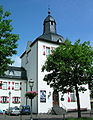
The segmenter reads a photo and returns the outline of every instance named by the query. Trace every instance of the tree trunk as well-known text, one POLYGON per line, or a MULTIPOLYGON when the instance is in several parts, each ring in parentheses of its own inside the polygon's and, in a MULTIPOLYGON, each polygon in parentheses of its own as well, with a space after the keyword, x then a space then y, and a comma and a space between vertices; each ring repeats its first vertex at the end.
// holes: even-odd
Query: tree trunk
POLYGON ((80 101, 79 97, 78 88, 76 84, 75 87, 77 100, 77 104, 78 114, 78 118, 81 118, 81 114, 80 107, 80 101))

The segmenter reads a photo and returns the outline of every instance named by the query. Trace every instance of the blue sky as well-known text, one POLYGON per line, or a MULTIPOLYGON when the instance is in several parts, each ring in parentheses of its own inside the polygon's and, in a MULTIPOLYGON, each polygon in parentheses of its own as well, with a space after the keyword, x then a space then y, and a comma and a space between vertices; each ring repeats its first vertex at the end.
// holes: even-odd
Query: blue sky
POLYGON ((51 11, 51 15, 53 16, 56 21, 57 25, 57 33, 61 35, 66 39, 67 38, 73 42, 80 38, 82 42, 85 41, 90 41, 92 46, 93 44, 93 4, 93 0, 0 0, 0 5, 1 5, 5 8, 3 9, 9 11, 12 13, 11 18, 13 20, 12 25, 14 28, 13 33, 19 34, 20 38, 20 39, 18 42, 18 46, 17 50, 18 52, 17 56, 19 56, 24 52, 26 47, 27 41, 33 41, 39 36, 43 33, 43 22, 46 17, 48 14, 48 6, 50 6, 51 11))

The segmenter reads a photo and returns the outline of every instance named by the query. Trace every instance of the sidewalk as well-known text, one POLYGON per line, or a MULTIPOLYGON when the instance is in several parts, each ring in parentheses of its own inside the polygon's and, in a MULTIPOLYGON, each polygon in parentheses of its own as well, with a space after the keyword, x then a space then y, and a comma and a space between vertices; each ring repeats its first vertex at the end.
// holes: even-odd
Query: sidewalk
MULTIPOLYGON (((78 118, 78 113, 76 112, 68 112, 64 115, 65 114, 61 115, 57 115, 45 114, 34 114, 32 115, 33 119, 34 120, 65 120, 65 118, 78 118)), ((0 115, 0 120, 30 120, 30 115, 26 115, 12 116, 4 115, 0 115)), ((89 117, 93 118, 93 113, 91 114, 90 115, 90 111, 83 111, 85 112, 81 112, 81 117, 89 117)))
MULTIPOLYGON (((78 112, 68 112, 68 113, 61 115, 55 115, 47 114, 43 114, 33 115, 33 119, 41 119, 39 120, 43 119, 41 120, 45 119, 47 120, 48 119, 60 119, 58 120, 62 119, 60 120, 67 118, 78 118, 78 112)), ((81 117, 89 117, 93 118, 93 113, 91 114, 90 115, 90 111, 83 111, 85 112, 81 112, 81 117)))

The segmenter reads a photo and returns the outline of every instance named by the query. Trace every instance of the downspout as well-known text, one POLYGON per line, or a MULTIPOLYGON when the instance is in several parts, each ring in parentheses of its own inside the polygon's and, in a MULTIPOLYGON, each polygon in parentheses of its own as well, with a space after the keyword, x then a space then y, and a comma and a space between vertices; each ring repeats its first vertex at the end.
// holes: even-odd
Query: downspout
MULTIPOLYGON (((37 43, 37 69, 36 67, 37 72, 36 77, 37 75, 37 87, 36 85, 37 89, 37 92, 39 92, 38 89, 38 40, 37 43)), ((38 95, 37 97, 37 115, 38 113, 38 95)))
MULTIPOLYGON (((27 85, 28 81, 28 78, 26 81, 26 93, 28 89, 27 90, 28 83, 27 85)), ((27 96, 26 98, 26 106, 27 104, 27 96)))

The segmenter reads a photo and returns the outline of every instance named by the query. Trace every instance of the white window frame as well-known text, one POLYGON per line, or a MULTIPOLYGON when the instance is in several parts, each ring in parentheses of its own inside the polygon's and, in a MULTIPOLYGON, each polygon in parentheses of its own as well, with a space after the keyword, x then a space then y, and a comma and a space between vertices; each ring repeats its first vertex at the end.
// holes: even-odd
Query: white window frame
POLYGON ((50 47, 46 47, 46 56, 49 56, 51 52, 50 49, 50 47))
POLYGON ((7 90, 8 87, 7 82, 3 82, 2 88, 3 90, 7 90))
POLYGON ((76 94, 74 93, 70 93, 70 96, 71 102, 76 102, 76 94), (72 99, 72 97, 73 97, 73 98, 72 99))
POLYGON ((7 96, 2 96, 2 103, 7 103, 7 96))
POLYGON ((16 82, 15 82, 14 86, 14 90, 20 90, 20 83, 16 82))
POLYGON ((20 102, 20 98, 18 97, 14 97, 14 103, 16 104, 20 102))

